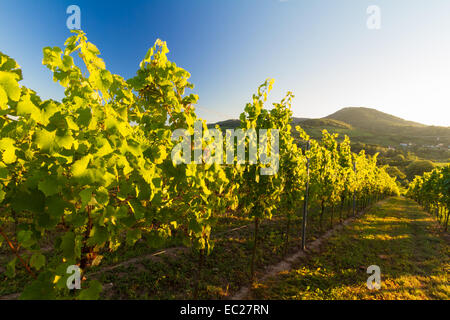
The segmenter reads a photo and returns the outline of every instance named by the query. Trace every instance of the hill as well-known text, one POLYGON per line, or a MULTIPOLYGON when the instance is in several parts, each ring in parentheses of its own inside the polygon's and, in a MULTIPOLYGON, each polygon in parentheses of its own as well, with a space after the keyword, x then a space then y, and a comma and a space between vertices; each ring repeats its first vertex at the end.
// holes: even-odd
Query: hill
POLYGON ((450 145, 450 127, 429 126, 419 123, 405 120, 377 110, 368 108, 350 108, 344 108, 324 118, 341 121, 350 125, 360 133, 364 133, 362 137, 354 132, 349 132, 348 135, 356 141, 381 145, 384 146, 394 146, 405 145, 428 149, 447 149, 450 145))
MULTIPOLYGON (((303 118, 299 118, 293 117, 292 120, 292 125, 294 126, 299 125, 303 127, 330 127, 348 129, 352 129, 352 126, 344 122, 337 120, 324 118, 318 119, 303 118)), ((230 129, 234 129, 240 127, 240 120, 236 119, 230 119, 211 124, 208 124, 208 128, 214 128, 217 124, 223 130, 230 129)))
POLYGON ((217 125, 222 129, 220 130, 233 129, 240 127, 240 120, 238 119, 228 119, 230 120, 226 120, 211 124, 208 124, 207 127, 211 129, 212 128, 213 128, 217 125))
POLYGON ((351 125, 364 128, 370 130, 378 131, 382 128, 391 127, 418 127, 422 128, 428 126, 416 122, 408 121, 403 119, 374 109, 361 107, 346 107, 326 117, 326 119, 332 119, 342 121, 351 125))
MULTIPOLYGON (((293 126, 299 125, 311 136, 316 139, 320 138, 322 129, 325 129, 331 132, 340 134, 340 136, 347 135, 351 138, 353 144, 357 144, 358 148, 369 145, 395 149, 413 153, 419 157, 425 159, 448 162, 450 161, 450 127, 428 126, 424 124, 406 120, 371 108, 355 107, 346 107, 326 117, 318 119, 300 118, 293 117, 292 122, 293 126)), ((218 125, 223 129, 232 129, 240 126, 240 121, 236 119, 231 119, 208 125, 210 128, 218 125)))
POLYGON ((402 137, 411 139, 416 138, 428 140, 431 144, 436 141, 440 141, 440 143, 449 144, 450 142, 450 127, 430 126, 415 122, 405 120, 383 112, 373 109, 360 107, 360 108, 350 107, 352 108, 344 108, 324 118, 342 121, 355 127, 369 132, 384 135, 399 135, 402 137))

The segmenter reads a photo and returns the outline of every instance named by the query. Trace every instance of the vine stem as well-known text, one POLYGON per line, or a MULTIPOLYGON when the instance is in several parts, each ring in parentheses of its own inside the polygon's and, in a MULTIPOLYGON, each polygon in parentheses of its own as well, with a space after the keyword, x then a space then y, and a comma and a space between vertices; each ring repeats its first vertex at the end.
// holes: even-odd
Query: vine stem
POLYGON ((0 229, 0 234, 5 240, 10 248, 16 256, 26 269, 28 273, 36 279, 37 278, 36 275, 31 269, 26 261, 22 258, 13 244, 9 239, 7 235, 5 234, 1 228, 0 229))
POLYGON ((87 205, 88 223, 85 233, 83 246, 81 252, 83 256, 82 257, 80 261, 80 267, 83 271, 86 268, 89 262, 89 257, 85 254, 89 254, 91 252, 91 248, 87 245, 88 237, 89 239, 90 232, 92 229, 91 207, 92 206, 88 205, 87 205))
POLYGON ((254 224, 255 227, 254 232, 254 244, 252 253, 251 266, 251 277, 252 281, 255 280, 255 263, 256 253, 258 241, 258 234, 259 218, 257 217, 255 217, 254 224))

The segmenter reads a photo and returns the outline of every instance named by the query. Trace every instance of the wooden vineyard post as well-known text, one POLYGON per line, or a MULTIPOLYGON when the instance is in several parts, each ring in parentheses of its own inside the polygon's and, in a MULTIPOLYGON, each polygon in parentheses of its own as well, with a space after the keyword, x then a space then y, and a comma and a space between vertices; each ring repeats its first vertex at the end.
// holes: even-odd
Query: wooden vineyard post
MULTIPOLYGON (((305 196, 303 210, 302 232, 302 250, 304 251, 306 248, 306 234, 307 216, 308 206, 309 186, 309 171, 310 161, 309 157, 306 157, 307 161, 306 173, 307 175, 306 183, 305 196)), ((310 141, 308 141, 307 144, 306 150, 307 152, 310 148, 310 141)))
MULTIPOLYGON (((353 216, 356 216, 356 189, 353 193, 353 216)), ((354 171, 355 175, 355 181, 356 179, 356 161, 354 161, 353 166, 354 171)))

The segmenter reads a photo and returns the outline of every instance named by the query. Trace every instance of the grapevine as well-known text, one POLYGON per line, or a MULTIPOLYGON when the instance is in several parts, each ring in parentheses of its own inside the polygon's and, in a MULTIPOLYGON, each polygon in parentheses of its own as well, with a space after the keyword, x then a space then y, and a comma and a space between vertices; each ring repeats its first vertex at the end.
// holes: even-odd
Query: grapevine
MULTIPOLYGON (((269 165, 258 162, 227 163, 225 154, 219 152, 219 147, 236 143, 223 138, 224 132, 209 130, 205 121, 197 117, 195 111, 198 95, 187 93, 195 87, 189 82, 190 74, 167 58, 169 51, 165 42, 158 40, 144 57, 135 76, 127 80, 108 71, 97 47, 89 41, 83 31, 74 31, 74 35, 68 38, 64 48, 48 47, 43 49, 43 64, 53 72, 53 79, 66 89, 63 101, 41 100, 36 92, 20 84, 22 72, 15 60, 0 52, 0 219, 0 245, 6 244, 14 255, 6 265, 8 276, 14 277, 16 265, 22 265, 32 279, 21 295, 21 299, 98 299, 102 289, 100 282, 84 278, 89 268, 102 264, 103 253, 116 251, 120 246, 132 246, 143 240, 150 248, 169 238, 181 235, 184 241, 199 256, 199 284, 203 262, 215 247, 210 233, 216 226, 217 218, 226 212, 237 210, 254 221, 253 250, 250 259, 250 278, 254 278, 258 254, 258 228, 261 222, 277 215, 286 217, 284 254, 287 250, 291 218, 299 214, 306 197, 306 185, 308 180, 311 205, 320 206, 319 220, 322 228, 325 207, 333 208, 330 223, 334 224, 335 207, 339 206, 339 218, 342 223, 344 204, 355 196, 361 208, 384 197, 398 193, 397 184, 376 162, 376 157, 351 153, 349 137, 339 142, 338 135, 324 131, 321 141, 311 139, 300 127, 292 128, 292 93, 288 92, 284 98, 269 109, 265 105, 274 82, 268 79, 258 89, 240 116, 241 129, 267 130, 271 151, 275 137, 279 139, 279 164, 274 174, 260 174, 269 165), (79 266, 84 280, 82 289, 76 292, 67 288, 68 266, 79 266), (196 134, 198 130, 202 131, 201 139, 188 144, 188 150, 178 155, 176 146, 196 134), (49 259, 43 252, 42 241, 50 238, 54 245, 54 254, 49 259), (177 161, 193 148, 187 162, 177 161), (73 61, 76 54, 85 65, 79 67, 73 61), (185 134, 173 138, 173 133, 181 128, 185 134), (302 151, 301 145, 307 141, 311 147, 302 151), (305 169, 309 160, 310 170, 305 169)), ((416 181, 410 188, 412 196, 426 205, 445 209, 448 224, 448 167, 416 181), (422 189, 434 196, 426 201, 422 189), (432 181, 433 189, 424 181, 432 181)), ((245 140, 246 149, 258 148, 248 136, 245 140)))

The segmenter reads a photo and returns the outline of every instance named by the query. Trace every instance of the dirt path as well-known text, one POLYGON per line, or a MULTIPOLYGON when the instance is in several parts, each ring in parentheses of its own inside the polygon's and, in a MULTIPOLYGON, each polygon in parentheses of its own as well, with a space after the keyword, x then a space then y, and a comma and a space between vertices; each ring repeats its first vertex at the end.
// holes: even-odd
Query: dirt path
MULTIPOLYGON (((274 276, 282 272, 288 271, 292 268, 292 264, 299 259, 307 257, 310 253, 318 253, 323 242, 330 238, 334 233, 341 229, 355 220, 355 217, 351 217, 342 222, 342 224, 337 225, 317 239, 307 245, 306 251, 300 250, 288 257, 282 261, 274 265, 267 267, 265 272, 263 276, 258 279, 258 282, 262 282, 269 278, 274 276)), ((230 300, 241 300, 246 298, 250 290, 250 287, 242 287, 230 300)), ((378 207, 383 205, 383 203, 387 200, 383 200, 374 205, 374 207, 378 207)), ((367 211, 363 211, 358 214, 356 218, 361 216, 367 211)))
POLYGON ((320 252, 314 252, 307 256, 299 255, 295 261, 284 266, 292 269, 283 268, 269 273, 244 294, 239 295, 235 298, 260 299, 390 299, 450 299, 450 257, 448 237, 437 224, 434 218, 424 211, 413 201, 403 198, 391 198, 369 210, 366 214, 350 224, 340 232, 332 234, 321 248, 320 252), (366 268, 371 265, 378 265, 381 270, 381 290, 369 290, 366 285, 368 276, 366 268))

